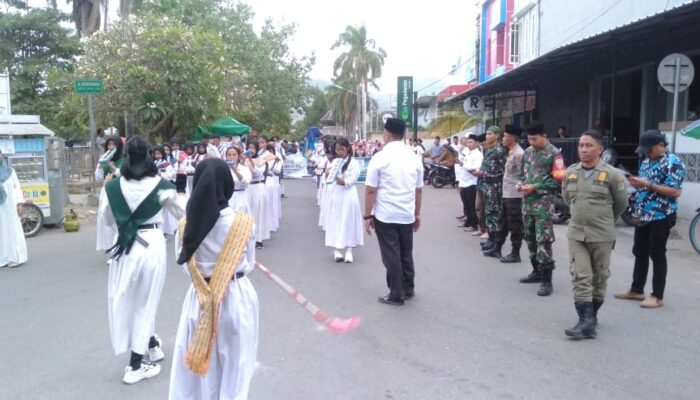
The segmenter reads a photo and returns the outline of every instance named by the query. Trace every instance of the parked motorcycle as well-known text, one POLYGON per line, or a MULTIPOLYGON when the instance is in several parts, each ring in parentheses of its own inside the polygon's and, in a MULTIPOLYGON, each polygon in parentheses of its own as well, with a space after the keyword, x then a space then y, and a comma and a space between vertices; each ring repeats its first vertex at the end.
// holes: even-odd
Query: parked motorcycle
POLYGON ((619 173, 625 177, 625 186, 628 196, 628 207, 623 212, 620 217, 628 226, 634 226, 633 219, 634 206, 636 199, 636 193, 637 191, 635 187, 631 185, 628 178, 630 175, 628 170, 618 163, 618 156, 616 151, 612 148, 607 148, 603 153, 600 159, 617 169, 619 173))
POLYGON ((571 216, 569 207, 564 200, 560 192, 554 199, 554 209, 552 215, 552 222, 555 224, 564 224, 569 220, 571 216))
POLYGON ((443 187, 446 185, 453 185, 456 183, 456 179, 454 167, 450 167, 442 165, 436 164, 433 167, 433 172, 430 178, 430 182, 432 186, 438 189, 443 187))

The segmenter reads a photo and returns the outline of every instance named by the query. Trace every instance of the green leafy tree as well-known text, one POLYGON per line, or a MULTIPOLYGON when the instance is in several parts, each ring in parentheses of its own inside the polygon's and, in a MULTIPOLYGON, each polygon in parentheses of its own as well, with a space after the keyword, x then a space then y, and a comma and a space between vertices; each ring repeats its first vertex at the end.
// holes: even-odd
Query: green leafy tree
POLYGON ((270 20, 266 20, 258 34, 253 23, 254 13, 250 6, 239 3, 218 2, 211 0, 156 0, 143 5, 141 13, 146 14, 164 14, 186 25, 217 33, 226 45, 225 63, 240 73, 228 80, 225 91, 228 101, 226 111, 255 129, 272 135, 283 136, 292 129, 291 112, 295 111, 300 112, 304 105, 309 72, 315 60, 313 55, 300 57, 293 56, 289 50, 289 43, 294 34, 294 25, 275 26, 270 20))
POLYGON ((230 95, 226 91, 227 83, 238 78, 238 72, 225 62, 226 46, 217 34, 195 27, 189 27, 176 21, 150 16, 146 16, 118 22, 108 32, 94 35, 85 43, 85 53, 76 72, 76 77, 86 78, 91 77, 103 79, 106 93, 96 98, 96 111, 114 120, 119 118, 126 112, 137 116, 135 126, 138 133, 154 139, 171 137, 176 131, 185 136, 193 134, 197 125, 208 122, 224 113, 230 103, 230 95))
POLYGON ((301 121, 300 128, 305 130, 312 126, 320 126, 320 120, 328 110, 327 93, 316 87, 309 87, 305 96, 305 104, 303 107, 303 111, 304 117, 301 121))
POLYGON ((61 100, 72 87, 56 87, 50 84, 54 76, 71 73, 76 58, 80 50, 79 40, 70 30, 60 25, 68 20, 68 15, 51 9, 31 9, 25 13, 13 12, 0 15, 0 70, 9 72, 10 78, 12 110, 13 114, 28 114, 39 115, 44 124, 65 136, 70 136, 72 124, 61 124, 55 117, 61 107, 61 100))

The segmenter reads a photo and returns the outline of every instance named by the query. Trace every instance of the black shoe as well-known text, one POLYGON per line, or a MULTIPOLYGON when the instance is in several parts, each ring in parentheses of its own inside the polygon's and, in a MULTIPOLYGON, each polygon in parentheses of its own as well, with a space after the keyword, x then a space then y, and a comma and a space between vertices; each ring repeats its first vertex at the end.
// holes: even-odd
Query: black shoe
POLYGON ((497 244, 489 250, 485 250, 482 254, 487 257, 492 257, 500 259, 502 256, 501 252, 502 244, 497 244))
POLYGON ((397 306, 403 306, 404 304, 404 300, 400 299, 395 299, 391 297, 390 298, 390 294, 385 296, 377 298, 380 303, 392 305, 397 306))
POLYGON ((526 276, 519 279, 520 284, 521 283, 538 283, 542 282, 542 276, 541 272, 537 271, 532 271, 531 273, 526 276))
POLYGON ((575 339, 591 338, 595 338, 597 334, 595 328, 595 317, 594 319, 595 309, 592 302, 576 302, 575 304, 579 317, 579 322, 573 328, 565 330, 566 335, 575 339))
POLYGON ((480 244, 482 251, 486 251, 490 250, 495 246, 495 242, 494 242, 490 239, 487 240, 482 242, 480 242, 480 244))
POLYGON ((409 292, 411 293, 406 293, 405 298, 405 300, 412 300, 410 299, 414 298, 415 294, 414 292, 409 292))
POLYGON ((508 255, 507 256, 501 257, 500 262, 503 263, 521 263, 521 259, 519 254, 516 253, 512 253, 508 255))
POLYGON ((257 249, 262 249, 264 247, 262 242, 256 242, 255 247, 257 249))

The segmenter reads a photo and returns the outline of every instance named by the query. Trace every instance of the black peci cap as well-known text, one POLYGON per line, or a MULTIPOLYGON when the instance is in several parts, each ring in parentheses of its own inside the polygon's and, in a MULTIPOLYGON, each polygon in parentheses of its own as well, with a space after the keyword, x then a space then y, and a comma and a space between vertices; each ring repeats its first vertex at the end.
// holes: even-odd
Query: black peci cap
POLYGON ((385 124, 384 129, 393 134, 399 136, 404 136, 406 129, 406 125, 404 121, 400 119, 396 118, 388 118, 385 124))

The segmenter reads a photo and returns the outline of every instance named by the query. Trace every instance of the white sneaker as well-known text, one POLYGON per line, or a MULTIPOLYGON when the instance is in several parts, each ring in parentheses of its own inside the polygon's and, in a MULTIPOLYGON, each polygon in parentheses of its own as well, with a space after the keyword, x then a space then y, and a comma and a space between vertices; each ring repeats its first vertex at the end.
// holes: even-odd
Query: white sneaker
POLYGON ((134 371, 130 365, 125 368, 125 373, 123 377, 123 382, 127 384, 133 384, 145 379, 151 378, 156 376, 160 374, 161 370, 161 366, 157 364, 150 364, 142 363, 140 369, 134 371))
POLYGON ((350 247, 346 249, 344 259, 345 263, 353 263, 352 247, 351 249, 350 247))
POLYGON ((159 336, 158 335, 154 335, 155 338, 158 343, 156 347, 148 349, 149 358, 150 362, 155 362, 164 359, 164 353, 161 348, 161 340, 159 336))
POLYGON ((334 258, 335 262, 342 262, 344 259, 343 255, 340 250, 335 249, 334 252, 334 258))

